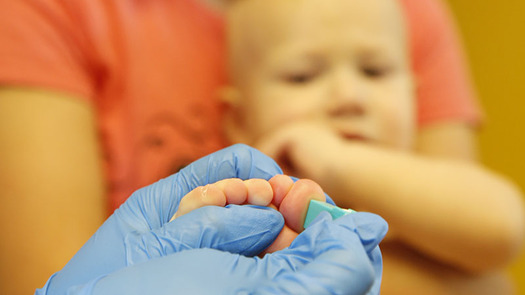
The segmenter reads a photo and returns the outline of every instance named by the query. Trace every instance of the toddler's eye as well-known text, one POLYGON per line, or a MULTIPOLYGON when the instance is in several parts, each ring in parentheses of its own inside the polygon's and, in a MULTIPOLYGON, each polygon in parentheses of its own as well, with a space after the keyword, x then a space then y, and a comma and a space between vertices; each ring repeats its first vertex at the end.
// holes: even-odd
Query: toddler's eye
POLYGON ((389 73, 389 69, 388 67, 374 66, 363 66, 361 69, 362 73, 366 76, 372 78, 381 78, 385 76, 389 73))
POLYGON ((290 73, 292 74, 288 74, 284 75, 284 79, 287 83, 294 84, 305 84, 311 82, 314 78, 315 80, 315 73, 290 73))

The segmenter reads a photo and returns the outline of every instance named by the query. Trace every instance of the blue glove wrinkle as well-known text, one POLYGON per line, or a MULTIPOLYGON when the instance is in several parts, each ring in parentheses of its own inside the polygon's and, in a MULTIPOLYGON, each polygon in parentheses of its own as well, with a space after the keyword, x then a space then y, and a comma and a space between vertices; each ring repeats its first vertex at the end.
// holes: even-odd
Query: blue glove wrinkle
MULTIPOLYGON (((253 175, 257 175, 259 171, 255 170, 258 169, 251 163, 250 163, 250 167, 249 172, 247 176, 244 176, 244 179, 253 178, 253 175)), ((248 157, 252 160, 251 162, 253 162, 256 155, 254 155, 254 151, 249 150, 250 157, 248 157)), ((264 178, 264 176, 260 176, 257 178, 264 178)), ((268 179, 270 178, 265 178, 268 179)))
POLYGON ((198 248, 212 248, 248 256, 257 255, 270 245, 280 232, 284 224, 284 220, 281 214, 275 210, 265 207, 229 205, 227 207, 207 206, 188 213, 165 225, 161 228, 143 233, 133 232, 128 234, 125 239, 127 265, 134 264, 186 250, 198 248), (238 222, 241 220, 251 220, 247 223, 238 222))
POLYGON ((93 279, 94 275, 99 276, 113 272, 125 266, 126 264, 125 250, 123 242, 125 234, 134 229, 127 223, 122 221, 117 210, 97 231, 83 246, 65 266, 50 279, 47 294, 65 294, 66 290, 69 286, 84 284, 93 279))
POLYGON ((273 280, 264 286, 256 289, 258 294, 365 294, 365 292, 372 292, 369 294, 378 294, 380 281, 376 280, 380 276, 382 267, 374 267, 367 258, 368 256, 361 244, 361 240, 355 231, 356 227, 354 220, 348 218, 344 224, 332 222, 329 212, 322 212, 306 230, 297 237, 289 248, 265 256, 264 259, 276 260, 280 263, 267 263, 267 276, 273 280), (280 267, 280 270, 275 270, 274 267, 280 267), (315 279, 315 288, 312 283, 315 279))
POLYGON ((207 247, 247 256, 254 256, 260 253, 270 245, 280 233, 285 223, 284 218, 279 212, 271 208, 251 205, 228 205, 224 208, 216 208, 213 210, 228 210, 223 215, 228 216, 225 218, 218 215, 218 220, 212 224, 216 225, 223 224, 223 231, 219 232, 214 232, 211 226, 207 230, 212 232, 207 235, 203 235, 203 238, 214 238, 206 243, 206 239, 201 245, 201 247, 207 247), (239 216, 241 220, 250 220, 250 222, 244 223, 239 223, 239 216))
MULTIPOLYGON (((266 280, 262 277, 255 277, 251 276, 256 265, 254 259, 212 249, 193 249, 167 256, 160 259, 154 259, 122 269, 107 276, 92 284, 92 294, 103 295, 108 294, 121 294, 132 295, 153 294, 157 295, 188 294, 194 295, 205 294, 237 294, 236 290, 253 286, 266 280)), ((90 293, 78 293, 75 295, 86 295, 90 293)))
POLYGON ((386 234, 388 230, 388 225, 384 219, 377 215, 372 213, 362 212, 354 212, 354 213, 343 216, 334 221, 342 226, 354 231, 358 234, 367 252, 370 252, 377 247, 386 234), (348 226, 351 224, 351 227, 348 226))
POLYGON ((68 295, 87 295, 94 294, 93 290, 98 281, 99 281, 105 277, 107 275, 103 275, 93 280, 86 284, 73 286, 69 288, 68 289, 66 293, 68 295))
MULTIPOLYGON (((279 251, 265 255, 261 263, 267 266, 258 269, 260 270, 265 277, 272 279, 280 276, 289 271, 294 272, 301 268, 312 260, 317 254, 312 252, 312 249, 323 250, 316 247, 319 231, 311 230, 306 234, 301 233, 292 243, 289 247, 279 251)), ((312 224, 331 220, 331 216, 326 212, 322 212, 312 224)))
POLYGON ((371 252, 373 253, 369 253, 369 257, 373 267, 374 267, 374 271, 376 274, 374 284, 369 294, 378 294, 380 293, 380 289, 382 278, 383 263, 382 256, 379 246, 378 246, 371 252))
POLYGON ((115 221, 119 226, 118 226, 122 231, 124 237, 128 232, 133 231, 145 232, 151 230, 151 225, 148 221, 147 215, 145 216, 142 214, 147 214, 144 210, 142 205, 137 206, 131 202, 122 204, 119 208, 115 210, 112 217, 114 217, 115 221))
POLYGON ((379 246, 379 244, 386 234, 388 230, 388 225, 384 219, 375 214, 364 212, 355 212, 337 219, 335 222, 340 224, 344 227, 348 227, 350 218, 352 221, 352 228, 359 237, 368 256, 374 267, 374 270, 376 274, 375 282, 370 294, 379 294, 382 277, 382 255, 379 246))
MULTIPOLYGON (((294 247, 294 244, 301 245, 303 246, 308 245, 308 248, 312 248, 314 244, 319 243, 327 243, 327 247, 318 247, 315 249, 322 251, 318 253, 311 253, 312 256, 318 256, 327 251, 332 250, 337 250, 332 247, 340 247, 341 245, 333 243, 332 239, 338 239, 340 238, 329 231, 335 228, 339 231, 338 227, 330 226, 328 224, 333 222, 331 215, 327 212, 323 210, 318 216, 305 231, 309 231, 312 232, 308 235, 299 235, 292 243, 290 247, 294 247), (322 241, 315 240, 322 236, 323 237, 322 241), (312 237, 317 238, 314 240, 308 239, 312 237)), ((353 231, 350 226, 346 226, 345 228, 353 231)))
POLYGON ((236 161, 239 172, 238 177, 244 180, 252 178, 257 178, 269 180, 272 177, 277 174, 282 174, 282 170, 276 163, 276 162, 261 152, 248 146, 241 144, 237 144, 232 147, 239 150, 239 152, 235 153, 236 157, 235 161, 236 161), (250 161, 246 161, 246 159, 250 159, 250 161))
MULTIPOLYGON (((196 295, 201 294, 343 294, 360 295, 365 293, 377 295, 379 291, 379 281, 374 279, 381 276, 369 260, 356 232, 355 223, 359 224, 359 220, 348 220, 342 224, 331 221, 331 217, 327 213, 322 215, 307 229, 298 236, 307 235, 300 240, 309 241, 306 245, 295 244, 289 248, 267 255, 261 259, 257 257, 252 258, 211 249, 193 249, 177 253, 158 259, 154 259, 119 270, 108 275, 93 284, 93 294, 101 295, 108 294, 147 294, 166 295, 175 293, 196 295)), ((90 293, 75 293, 79 295, 86 295, 90 293)), ((363 217, 363 215, 356 215, 356 219, 363 217)))
MULTIPOLYGON (((231 155, 232 158, 231 161, 224 161, 219 163, 209 164, 208 169, 207 176, 209 177, 208 182, 213 183, 223 179, 223 176, 228 175, 232 176, 225 178, 230 178, 232 177, 239 178, 239 175, 242 169, 241 170, 239 166, 247 163, 238 163, 238 159, 236 155, 231 155)), ((245 158, 246 162, 251 162, 251 158, 246 160, 245 158)), ((211 159, 210 162, 214 162, 211 159)))
POLYGON ((215 171, 218 176, 215 181, 222 179, 221 175, 223 175, 234 169, 236 177, 245 180, 251 178, 259 178, 268 179, 272 176, 281 172, 282 172, 275 162, 257 150, 254 149, 242 144, 237 144, 230 147, 234 152, 232 154, 232 158, 229 162, 220 163, 219 167, 215 171))
POLYGON ((366 294, 371 290, 374 283, 374 271, 370 265, 365 261, 348 259, 348 250, 333 250, 324 253, 314 259, 296 272, 289 271, 277 277, 272 282, 257 286, 255 294, 340 294, 361 295, 366 294))
MULTIPOLYGON (((137 232, 131 232, 126 236, 124 241, 126 254, 126 266, 132 265, 149 260, 155 257, 161 257, 166 255, 165 248, 162 241, 155 232, 144 234, 137 232)), ((180 247, 173 246, 174 250, 180 247)), ((175 244, 173 241, 171 245, 175 244)))
POLYGON ((250 150, 253 155, 253 163, 264 163, 264 165, 256 165, 252 164, 252 168, 256 171, 251 172, 249 178, 262 178, 268 180, 277 174, 283 174, 282 170, 275 161, 264 161, 268 157, 257 150, 250 150))
POLYGON ((121 218, 134 227, 134 230, 141 231, 147 231, 153 229, 159 228, 171 218, 169 214, 174 204, 178 204, 183 195, 181 197, 178 183, 180 178, 178 174, 176 174, 160 180, 153 184, 135 191, 125 203, 117 210, 121 218))
MULTIPOLYGON (((157 294, 235 294, 246 291, 252 294, 262 285, 267 286, 277 282, 291 286, 300 282, 304 285, 304 290, 331 290, 322 277, 333 278, 359 290, 367 281, 361 281, 363 271, 378 263, 378 246, 368 253, 374 260, 370 261, 356 232, 367 231, 366 226, 353 232, 329 220, 321 220, 315 231, 309 228, 299 235, 299 241, 304 241, 304 245, 296 241, 287 249, 267 255, 262 259, 207 248, 193 249, 176 252, 178 248, 209 246, 223 247, 227 251, 249 255, 263 250, 279 234, 284 222, 281 215, 272 209, 262 210, 241 206, 200 208, 167 223, 175 211, 181 198, 196 187, 227 178, 260 178, 267 179, 282 172, 272 159, 246 145, 235 145, 198 160, 179 172, 137 192, 108 219, 62 270, 50 278, 44 289, 37 290, 37 294, 78 294, 157 294), (341 273, 325 273, 323 270, 339 269, 341 273), (317 282, 323 282, 323 288, 316 287, 317 282), (244 220, 254 227, 244 227, 244 220), (255 242, 251 249, 247 244, 251 243, 250 238, 255 242), (343 251, 344 255, 328 254, 343 251), (292 273, 300 273, 295 280, 292 273), (341 265, 352 266, 342 270, 341 265), (262 215, 254 214, 254 209, 262 215)), ((332 281, 333 290, 339 290, 340 282, 332 281)), ((380 267, 376 267, 376 277, 380 277, 380 267)), ((294 294, 293 289, 281 288, 294 294)))

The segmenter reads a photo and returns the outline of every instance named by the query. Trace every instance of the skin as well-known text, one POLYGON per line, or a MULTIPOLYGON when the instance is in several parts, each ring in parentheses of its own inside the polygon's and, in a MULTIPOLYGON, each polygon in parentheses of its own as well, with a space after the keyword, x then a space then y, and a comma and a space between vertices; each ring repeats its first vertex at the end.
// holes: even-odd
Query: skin
POLYGON ((271 253, 288 247, 298 234, 304 230, 303 225, 310 200, 326 201, 325 196, 323 191, 319 185, 312 181, 307 179, 301 179, 294 183, 290 177, 285 175, 276 175, 267 181, 263 179, 251 179, 243 181, 239 179, 225 179, 212 184, 195 188, 182 199, 177 211, 171 220, 173 220, 196 209, 206 206, 225 206, 229 204, 247 204, 270 207, 280 211, 285 220, 285 224, 279 235, 276 239, 262 254, 271 253))
MULTIPOLYGON (((108 216, 107 196, 101 144, 97 129, 96 111, 88 98, 57 89, 21 85, 4 81, 0 86, 0 173, 0 215, 2 238, 0 245, 0 294, 22 295, 35 293, 35 289, 43 286, 51 275, 61 269, 90 237, 108 216)), ((202 0, 203 4, 217 10, 224 9, 224 1, 202 0)))
POLYGON ((412 146, 414 134, 414 107, 413 90, 406 47, 401 15, 389 13, 395 7, 391 1, 373 1, 365 5, 359 1, 331 1, 319 3, 315 1, 270 1, 271 3, 256 1, 241 1, 230 15, 230 65, 235 87, 231 88, 230 94, 237 93, 237 97, 232 97, 237 117, 233 128, 238 128, 239 137, 250 142, 262 141, 265 135, 277 132, 282 124, 295 123, 299 121, 323 124, 344 137, 355 138, 406 150, 412 146), (362 18, 364 8, 371 17, 362 18), (347 28, 355 28, 349 33, 347 28))
POLYGON ((98 142, 96 135, 93 109, 79 98, 56 92, 33 89, 7 88, 3 86, 0 90, 0 164, 0 207, 2 211, 0 218, 2 237, 0 245, 0 294, 32 294, 37 287, 43 286, 50 275, 60 269, 98 228, 106 217, 106 203, 98 142))
POLYGON ((513 293, 502 269, 516 257, 523 244, 525 218, 521 193, 513 183, 477 163, 475 138, 472 127, 463 122, 450 120, 416 128, 414 120, 414 89, 410 76, 402 15, 395 1, 339 0, 318 1, 314 0, 251 0, 238 2, 228 14, 231 77, 233 84, 222 92, 229 106, 226 129, 232 141, 250 144, 276 159, 287 174, 317 181, 339 206, 380 214, 389 222, 390 231, 382 245, 384 261, 382 294, 440 294, 493 294, 491 290, 499 290, 498 294, 513 293))
MULTIPOLYGON (((32 294, 36 288, 43 286, 51 274, 59 270, 102 223, 107 214, 104 176, 101 169, 100 144, 95 132, 95 111, 85 98, 61 91, 4 84, 0 86, 0 142, 13 144, 0 146, 0 202, 3 239, 0 245, 0 294, 32 294), (23 139, 32 139, 37 133, 39 139, 26 143, 23 139), (53 125, 44 124, 53 117, 53 125), (53 168, 35 169, 53 164, 53 168), (24 118, 23 124, 16 118, 24 118), (29 175, 23 171, 33 171, 29 175)), ((476 145, 472 128, 463 122, 445 121, 418 129, 414 147, 423 163, 430 158, 459 161, 476 169, 483 169, 476 164, 476 145)), ((436 285, 452 284, 456 286, 480 286, 479 280, 495 281, 479 275, 473 277, 461 271, 454 280, 448 276, 436 277, 432 270, 440 259, 431 259, 426 250, 424 257, 430 266, 412 258, 392 260, 399 256, 385 254, 385 275, 383 279, 383 293, 391 278, 396 283, 393 269, 397 269, 399 277, 412 279, 416 273, 426 278, 424 282, 436 285)), ((498 230, 504 234, 501 256, 491 259, 490 264, 502 265, 513 257, 511 250, 521 243, 522 231, 516 224, 523 224, 521 206, 514 198, 520 193, 505 180, 494 176, 491 172, 486 171, 489 183, 498 185, 503 189, 500 195, 502 201, 495 204, 507 213, 501 220, 507 230, 498 230)), ((356 171, 347 178, 359 175, 377 186, 373 173, 364 175, 355 159, 361 158, 368 165, 373 165, 357 151, 347 151, 351 158, 347 160, 356 171)), ((327 182, 322 183, 318 181, 332 197, 341 196, 337 202, 351 208, 353 204, 327 182)), ((381 212, 391 223, 399 213, 369 206, 371 211, 381 212)), ((366 184, 354 195, 372 199, 382 194, 365 193, 366 184)), ((216 9, 222 9, 226 1, 202 0, 216 9)), ((445 268, 445 273, 457 274, 457 262, 445 268)), ((369 171, 380 171, 387 163, 376 163, 369 171)), ((227 90, 229 101, 235 102, 236 91, 227 90)), ((319 151, 328 150, 325 146, 318 149, 314 157, 309 157, 309 162, 316 159, 319 151)), ((301 169, 304 175, 314 174, 314 169, 301 169)), ((404 243, 398 243, 414 254, 413 247, 404 243)), ((413 168, 413 174, 430 172, 413 168)), ((475 200, 465 200, 465 204, 475 204, 475 200)), ((476 261, 466 256, 470 266, 476 261)), ((428 294, 429 288, 425 290, 414 294, 428 294)), ((390 248, 382 244, 384 254, 390 248)), ((392 182, 382 185, 385 191, 392 182)), ((492 240, 493 234, 489 231, 487 238, 492 240)), ((475 290, 470 294, 484 294, 475 290)), ((485 206, 491 206, 495 202, 488 202, 485 206)), ((459 239, 467 243, 470 238, 459 239)), ((441 183, 450 183, 444 178, 441 183)), ((506 294, 502 291, 491 294, 506 294)), ((409 282, 412 286, 417 278, 409 282)), ((324 169, 320 165, 316 170, 324 169)), ((482 180, 479 184, 487 185, 482 180)), ((483 228, 483 221, 478 228, 483 228)))

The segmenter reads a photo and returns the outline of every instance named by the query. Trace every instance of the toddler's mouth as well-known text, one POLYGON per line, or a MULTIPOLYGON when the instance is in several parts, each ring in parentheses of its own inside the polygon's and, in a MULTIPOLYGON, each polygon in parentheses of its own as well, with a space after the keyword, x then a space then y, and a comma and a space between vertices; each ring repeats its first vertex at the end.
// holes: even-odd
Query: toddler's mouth
POLYGON ((361 141, 365 142, 370 141, 370 139, 363 135, 358 133, 354 133, 340 132, 341 137, 347 140, 357 141, 361 141))

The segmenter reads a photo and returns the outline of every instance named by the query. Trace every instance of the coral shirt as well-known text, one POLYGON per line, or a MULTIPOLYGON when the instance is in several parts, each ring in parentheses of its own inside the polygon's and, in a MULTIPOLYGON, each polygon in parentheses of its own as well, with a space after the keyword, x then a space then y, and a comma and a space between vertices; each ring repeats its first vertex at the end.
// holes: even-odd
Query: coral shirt
POLYGON ((223 73, 223 23, 217 16, 191 0, 0 0, 0 84, 36 86, 65 91, 86 99, 96 108, 106 164, 112 210, 124 201, 134 190, 168 175, 198 158, 223 147, 218 103, 214 93, 225 79, 223 73))
MULTIPOLYGON (((214 92, 225 80, 223 23, 218 17, 194 0, 0 0, 0 83, 4 85, 34 86, 68 92, 89 101, 96 108, 108 175, 109 191, 113 210, 136 189, 168 175, 198 158, 224 146, 220 121, 220 107, 214 92)), ((407 12, 414 68, 418 86, 418 120, 421 125, 442 120, 455 119, 477 122, 479 111, 471 90, 453 27, 446 10, 435 0, 400 0, 407 12)))
POLYGON ((417 92, 417 110, 419 126, 445 120, 461 120, 476 125, 482 118, 481 110, 475 96, 455 24, 452 20, 451 13, 446 5, 440 0, 399 0, 405 11, 410 43, 412 67, 414 72, 417 92))

